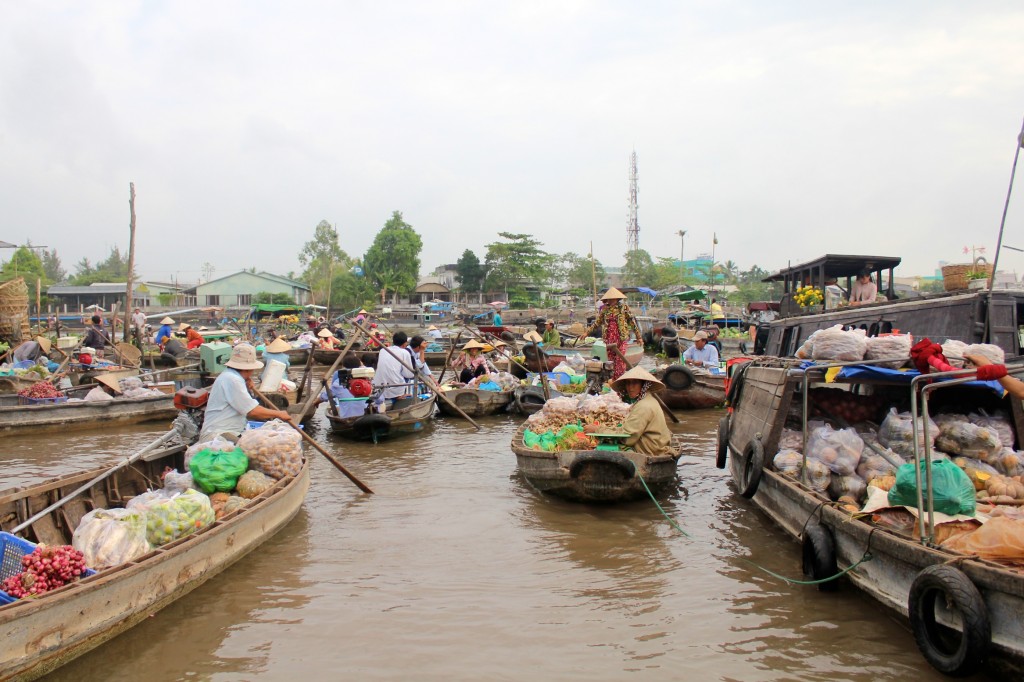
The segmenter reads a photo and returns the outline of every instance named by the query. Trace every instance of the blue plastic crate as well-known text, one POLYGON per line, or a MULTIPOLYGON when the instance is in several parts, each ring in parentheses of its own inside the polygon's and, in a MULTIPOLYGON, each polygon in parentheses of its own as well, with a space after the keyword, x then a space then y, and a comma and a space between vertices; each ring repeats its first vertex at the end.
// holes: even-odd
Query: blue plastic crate
POLYGON ((66 403, 69 399, 66 397, 42 398, 34 398, 23 396, 19 396, 19 403, 23 405, 38 405, 51 404, 66 403))
MULTIPOLYGON (((37 546, 33 543, 10 533, 0 531, 0 580, 19 574, 23 569, 21 562, 23 556, 32 552, 37 546)), ((0 589, 0 605, 8 604, 18 600, 0 589)), ((95 576, 96 571, 87 568, 82 577, 95 576)))

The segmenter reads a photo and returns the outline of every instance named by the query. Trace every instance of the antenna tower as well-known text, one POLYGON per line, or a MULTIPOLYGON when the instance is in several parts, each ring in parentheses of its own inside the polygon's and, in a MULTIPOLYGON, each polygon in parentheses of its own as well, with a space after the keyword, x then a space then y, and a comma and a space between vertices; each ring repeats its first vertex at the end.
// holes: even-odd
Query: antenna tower
POLYGON ((632 252, 639 249, 638 201, 638 187, 637 156, 635 150, 631 153, 630 162, 629 206, 627 222, 627 252, 632 252))

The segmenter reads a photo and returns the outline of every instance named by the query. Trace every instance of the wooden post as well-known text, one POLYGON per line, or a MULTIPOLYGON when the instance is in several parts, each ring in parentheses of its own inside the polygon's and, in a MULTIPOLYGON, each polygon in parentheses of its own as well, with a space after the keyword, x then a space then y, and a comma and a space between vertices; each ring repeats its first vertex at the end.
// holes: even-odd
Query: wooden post
POLYGON ((37 315, 37 323, 40 335, 44 335, 43 327, 41 305, 41 277, 37 277, 36 305, 37 315))
POLYGON ((133 306, 134 267, 135 249, 136 218, 135 207, 135 190, 134 183, 130 182, 130 197, 129 201, 130 211, 130 236, 128 266, 126 289, 126 305, 124 313, 123 341, 128 342, 130 338, 129 333, 130 316, 133 306))

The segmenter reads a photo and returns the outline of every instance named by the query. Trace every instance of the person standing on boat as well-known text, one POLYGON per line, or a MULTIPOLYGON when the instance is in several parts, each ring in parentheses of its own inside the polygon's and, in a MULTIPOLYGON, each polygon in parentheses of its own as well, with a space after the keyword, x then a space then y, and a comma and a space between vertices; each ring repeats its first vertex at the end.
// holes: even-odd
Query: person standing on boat
POLYGON ((623 430, 630 434, 624 441, 625 445, 633 448, 635 452, 651 455, 667 455, 674 454, 671 444, 671 433, 668 428, 662 407, 655 398, 653 393, 664 389, 664 385, 646 370, 640 367, 634 367, 617 379, 609 384, 612 389, 619 393, 624 402, 631 405, 629 413, 622 425, 623 430))
POLYGON ((104 348, 110 342, 110 338, 107 332, 103 329, 102 318, 98 315, 91 316, 91 325, 87 327, 86 334, 81 345, 95 349, 95 357, 102 359, 104 356, 104 348))
POLYGON ((492 325, 496 327, 503 327, 503 322, 502 318, 500 314, 500 310, 496 309, 493 314, 492 325))
POLYGON ((612 380, 619 378, 627 369, 625 358, 626 346, 631 335, 639 342, 642 337, 638 322, 625 302, 625 296, 617 288, 611 287, 603 296, 601 300, 603 304, 595 321, 584 333, 584 337, 592 335, 596 331, 603 329, 603 339, 606 345, 614 345, 619 349, 619 354, 610 353, 609 357, 615 354, 612 380))
POLYGON ((547 319, 545 325, 545 329, 542 335, 542 342, 546 348, 558 348, 561 344, 561 338, 558 331, 555 328, 555 321, 552 319, 547 319))
POLYGON ((719 367, 719 355, 718 350, 715 346, 708 343, 708 337, 707 333, 703 331, 698 331, 693 338, 693 345, 686 349, 683 354, 684 364, 704 368, 719 367))
POLYGON ((443 339, 443 333, 434 325, 428 326, 427 334, 432 340, 437 341, 443 339))
POLYGON ((186 338, 186 345, 187 349, 195 349, 202 345, 205 341, 203 336, 188 323, 182 322, 179 328, 179 333, 185 332, 186 338))
POLYGON ((176 322, 168 316, 161 320, 161 326, 158 330, 154 338, 154 341, 162 350, 168 339, 172 338, 173 332, 171 325, 172 325, 176 322))
POLYGON ((724 320, 725 316, 723 308, 717 301, 717 299, 713 298, 710 305, 710 312, 712 321, 720 320, 724 320))
POLYGON ((237 436, 244 430, 248 419, 259 420, 267 420, 278 419, 291 422, 292 418, 289 412, 262 407, 249 391, 253 388, 252 377, 254 371, 263 368, 263 363, 257 360, 255 348, 250 343, 240 343, 233 348, 225 368, 218 376, 210 390, 202 429, 198 441, 205 442, 222 433, 229 433, 237 436))
POLYGON ((411 387, 410 383, 416 376, 410 355, 407 349, 408 337, 404 331, 399 331, 394 334, 392 346, 383 349, 379 352, 376 370, 373 380, 373 386, 381 388, 380 399, 390 401, 408 394, 411 387))
POLYGON ((858 274, 855 282, 851 288, 850 295, 850 304, 853 306, 861 305, 874 302, 877 295, 877 286, 872 280, 870 272, 865 270, 858 274))
POLYGON ((263 361, 265 366, 261 375, 261 382, 265 379, 269 366, 270 361, 273 360, 280 362, 285 365, 285 373, 284 375, 287 379, 287 373, 290 366, 290 359, 287 353, 291 348, 291 344, 281 337, 277 337, 265 347, 263 355, 263 361))
POLYGON ((139 307, 136 307, 131 317, 132 328, 135 340, 140 349, 145 335, 146 317, 139 307))

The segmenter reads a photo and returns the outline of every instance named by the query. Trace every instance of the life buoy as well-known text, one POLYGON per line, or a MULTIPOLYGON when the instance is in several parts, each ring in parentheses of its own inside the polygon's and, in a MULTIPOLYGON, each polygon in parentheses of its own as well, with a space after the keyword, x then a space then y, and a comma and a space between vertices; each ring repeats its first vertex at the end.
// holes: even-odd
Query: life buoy
POLYGON ((743 452, 741 461, 739 462, 737 486, 741 495, 746 498, 751 498, 756 492, 762 476, 764 463, 764 452, 762 442, 755 437, 748 444, 743 452))
POLYGON ((719 420, 717 439, 716 466, 719 469, 724 469, 726 464, 728 449, 729 430, 730 418, 728 413, 719 420))
POLYGON ((674 364, 666 368, 662 376, 662 381, 666 387, 672 390, 686 390, 690 388, 694 382, 694 377, 692 372, 686 366, 679 364, 674 364))
POLYGON ((951 565, 932 565, 921 571, 915 578, 910 590, 908 605, 909 617, 917 646, 927 661, 940 672, 953 676, 966 676, 976 671, 984 661, 991 645, 991 625, 987 608, 977 588, 963 572, 951 565), (960 633, 939 622, 936 616, 936 606, 941 603, 945 609, 954 611, 963 629, 960 633))
POLYGON ((570 465, 569 472, 571 478, 578 478, 583 470, 595 464, 607 464, 620 471, 624 479, 632 479, 636 472, 636 467, 633 461, 621 454, 605 451, 590 451, 579 454, 570 465))
MULTIPOLYGON (((836 575, 838 571, 834 540, 829 529, 818 523, 812 523, 807 526, 804 532, 802 540, 802 562, 804 575, 814 580, 820 580, 836 575)), ((836 591, 838 587, 836 580, 817 584, 819 591, 836 591)))
POLYGON ((663 337, 661 343, 663 351, 668 358, 673 359, 680 357, 680 352, 677 338, 673 337, 663 337))

